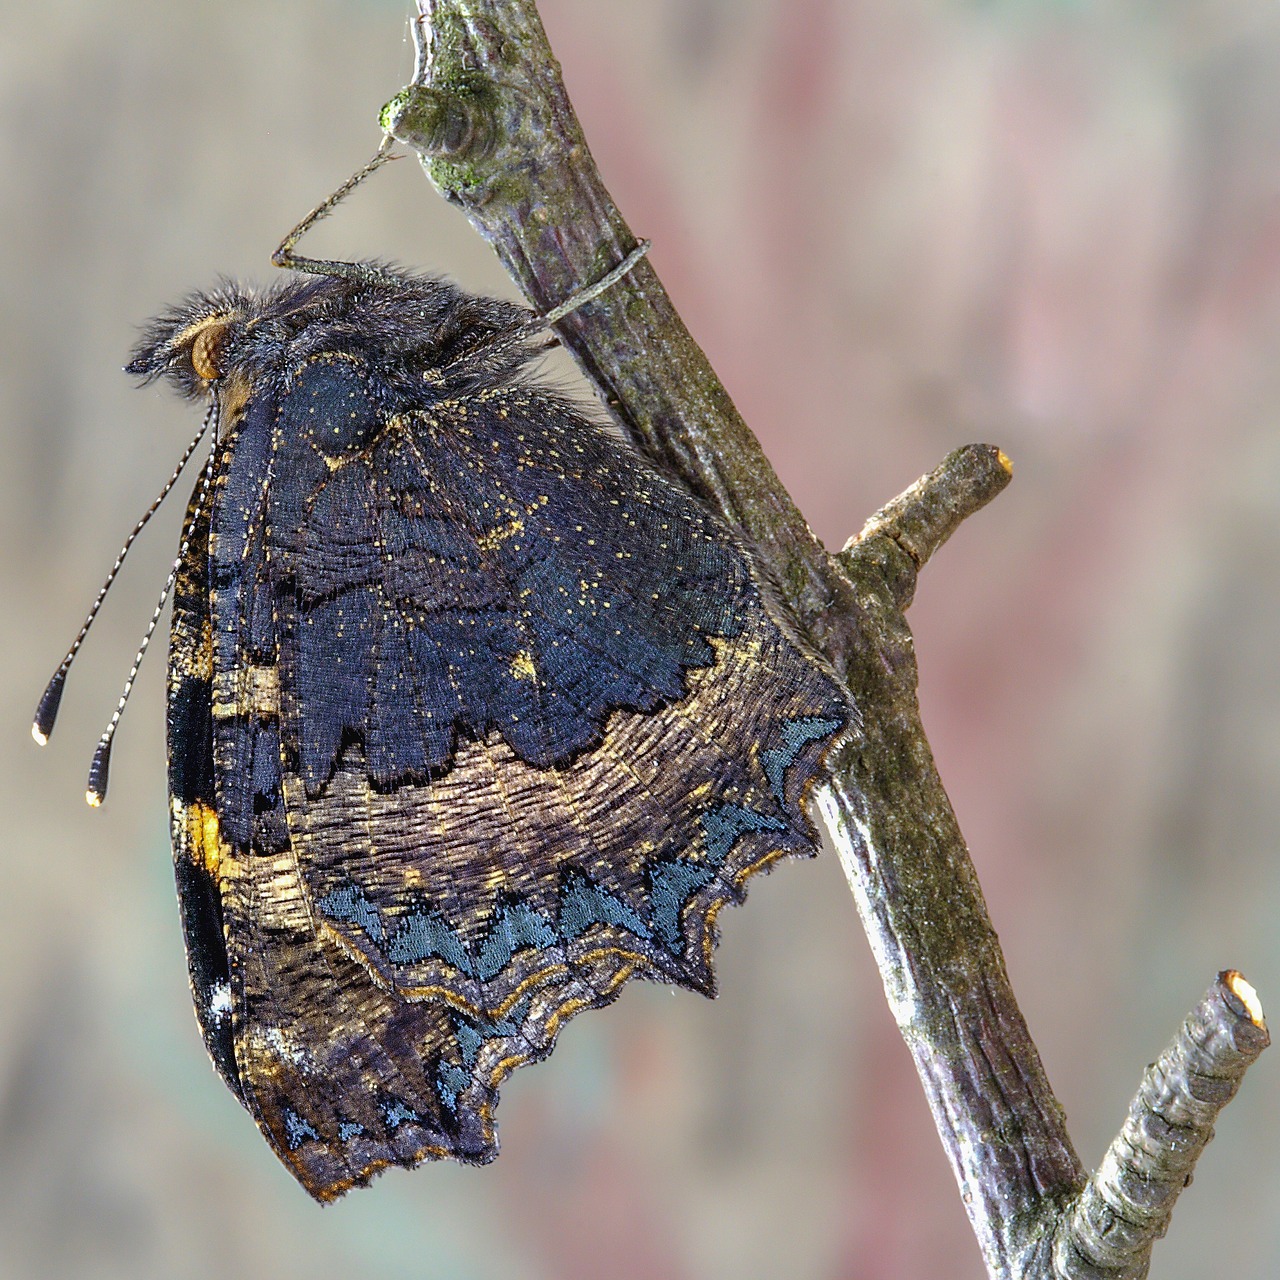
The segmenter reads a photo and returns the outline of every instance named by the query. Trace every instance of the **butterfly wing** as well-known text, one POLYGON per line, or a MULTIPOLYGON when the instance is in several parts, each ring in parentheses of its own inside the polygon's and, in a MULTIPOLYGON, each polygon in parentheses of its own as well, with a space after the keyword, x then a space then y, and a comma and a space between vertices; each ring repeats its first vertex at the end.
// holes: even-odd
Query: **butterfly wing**
POLYGON ((223 1079, 238 1097, 242 1097, 232 1038, 230 974, 218 873, 220 853, 212 730, 213 649, 210 607, 208 548, 210 515, 208 507, 193 498, 187 516, 190 534, 174 585, 168 677, 168 774, 172 850, 193 1002, 208 1051, 223 1079))
POLYGON ((454 1032, 446 1009, 426 1002, 407 1002, 381 990, 317 925, 299 875, 284 815, 273 594, 265 541, 270 431, 276 401, 266 395, 250 403, 242 427, 224 453, 213 509, 191 507, 188 552, 176 581, 169 678, 170 795, 175 868, 195 1009, 209 1052, 228 1085, 250 1111, 282 1160, 315 1197, 328 1201, 392 1163, 410 1165, 430 1157, 486 1158, 494 1148, 489 1134, 461 1132, 422 1066, 454 1032))
POLYGON ((286 1163, 314 1195, 327 1200, 385 1166, 447 1155, 478 1162, 496 1154, 493 1113, 499 1081, 518 1065, 547 1055, 568 1016, 611 1001, 630 976, 652 977, 711 992, 716 912, 742 897, 747 877, 781 856, 814 852, 804 796, 850 714, 832 682, 781 630, 736 542, 694 502, 543 390, 505 386, 387 416, 372 371, 348 354, 321 353, 296 369, 282 389, 250 398, 216 487, 205 613, 196 581, 180 592, 183 660, 171 691, 171 739, 201 782, 173 811, 194 987, 210 1052, 286 1163))

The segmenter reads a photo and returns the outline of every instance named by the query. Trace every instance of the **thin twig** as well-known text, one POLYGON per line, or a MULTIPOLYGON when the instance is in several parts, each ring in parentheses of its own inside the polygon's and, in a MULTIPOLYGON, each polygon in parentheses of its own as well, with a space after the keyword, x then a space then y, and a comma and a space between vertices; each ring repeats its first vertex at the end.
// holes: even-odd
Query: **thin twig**
POLYGON ((847 572, 854 572, 859 561, 877 563, 900 609, 905 610, 911 603, 919 570, 963 522, 997 496, 1012 480, 1012 463, 1002 451, 992 445, 970 444, 951 452, 934 471, 923 477, 873 515, 856 537, 850 540, 835 560, 847 572), (908 565, 890 566, 886 559, 887 547, 879 544, 886 543, 906 554, 908 565), (908 569, 905 574, 894 573, 894 567, 908 569))
POLYGON ((1146 1072, 1122 1128, 1060 1229, 1054 1256, 1056 1274, 1067 1280, 1124 1279, 1146 1275, 1152 1243, 1164 1235, 1177 1198, 1190 1182, 1195 1163, 1213 1134, 1213 1122, 1237 1091, 1247 1069, 1271 1041, 1255 991, 1237 971, 1225 971, 1190 1012, 1175 1038, 1146 1072))

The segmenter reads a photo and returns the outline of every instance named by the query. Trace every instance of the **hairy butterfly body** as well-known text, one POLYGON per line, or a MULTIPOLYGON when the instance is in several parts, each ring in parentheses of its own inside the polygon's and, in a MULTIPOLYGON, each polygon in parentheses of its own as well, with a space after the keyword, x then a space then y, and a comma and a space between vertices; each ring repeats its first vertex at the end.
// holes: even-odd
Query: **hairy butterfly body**
POLYGON ((566 1018, 612 1000, 629 977, 660 979, 710 993, 717 911, 742 899, 747 878, 781 856, 814 852, 805 796, 852 715, 833 680, 789 633, 736 538, 698 503, 527 373, 529 314, 510 304, 469 296, 440 281, 371 268, 365 277, 297 279, 261 295, 229 287, 194 298, 150 326, 128 369, 216 401, 218 435, 208 480, 193 497, 174 598, 168 696, 169 775, 175 867, 196 1012, 213 1061, 287 1166, 314 1197, 328 1201, 387 1166, 446 1156, 478 1163, 494 1157, 498 1083, 517 1066, 548 1055, 566 1018))

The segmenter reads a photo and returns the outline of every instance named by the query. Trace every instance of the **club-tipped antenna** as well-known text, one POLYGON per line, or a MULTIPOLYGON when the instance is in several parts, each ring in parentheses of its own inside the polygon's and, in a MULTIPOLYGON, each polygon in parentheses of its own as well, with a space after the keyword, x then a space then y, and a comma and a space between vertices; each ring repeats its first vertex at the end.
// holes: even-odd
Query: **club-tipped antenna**
POLYGON ((211 450, 203 472, 197 496, 192 505, 177 556, 169 573, 129 672, 116 708, 94 752, 89 772, 85 798, 90 807, 99 807, 106 796, 111 747, 117 727, 168 597, 186 557, 195 526, 206 501, 217 455, 216 448, 211 450))
POLYGON ((182 455, 169 479, 145 511, 125 540, 73 643, 48 684, 38 703, 31 730, 33 738, 38 745, 46 745, 53 730, 68 672, 94 621, 135 540, 166 498, 208 430, 213 417, 212 405, 199 430, 182 455))

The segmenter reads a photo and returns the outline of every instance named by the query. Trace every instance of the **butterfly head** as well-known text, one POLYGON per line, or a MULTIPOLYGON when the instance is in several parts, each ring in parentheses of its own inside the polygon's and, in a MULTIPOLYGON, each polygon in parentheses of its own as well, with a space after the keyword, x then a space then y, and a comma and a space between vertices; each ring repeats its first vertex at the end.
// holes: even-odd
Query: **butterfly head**
POLYGON ((237 362, 237 355, 252 321, 253 299, 234 287, 224 286, 216 290, 194 295, 150 323, 131 355, 125 371, 148 383, 164 376, 183 396, 194 399, 206 395, 237 362))
POLYGON ((217 390, 221 400, 235 383, 255 384, 297 365, 314 352, 339 350, 366 357, 384 381, 389 398, 419 403, 427 396, 466 391, 509 379, 539 353, 530 342, 530 313, 513 303, 471 295, 442 280, 370 264, 372 278, 295 277, 268 291, 256 292, 229 284, 190 297, 148 324, 125 370, 147 383, 163 377, 187 398, 200 398, 217 390))

